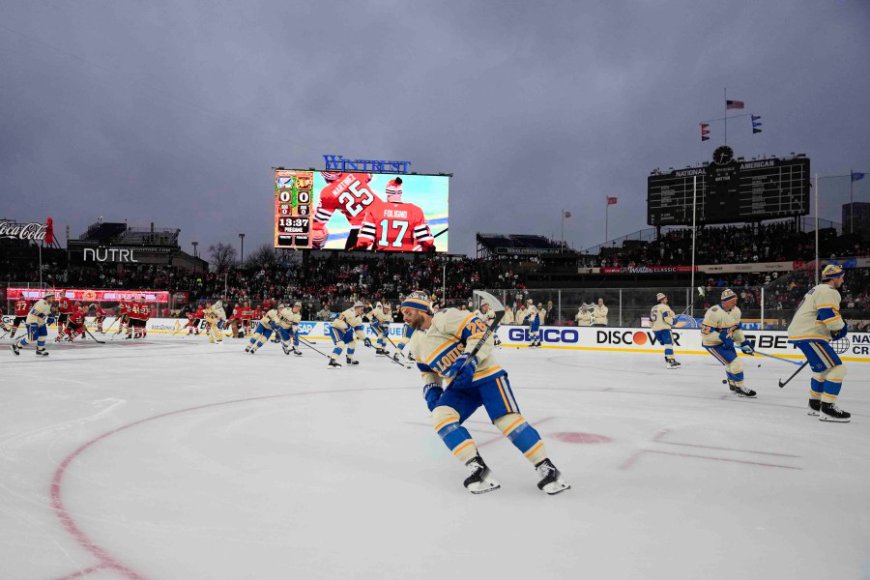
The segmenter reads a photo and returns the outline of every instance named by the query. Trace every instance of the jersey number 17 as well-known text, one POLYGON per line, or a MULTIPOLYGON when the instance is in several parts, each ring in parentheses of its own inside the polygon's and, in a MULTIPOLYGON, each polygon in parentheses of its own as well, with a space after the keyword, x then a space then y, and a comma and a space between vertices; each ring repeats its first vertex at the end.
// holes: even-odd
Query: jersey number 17
POLYGON ((391 245, 397 248, 402 247, 404 236, 408 229, 409 225, 408 221, 402 220, 392 220, 384 219, 380 221, 379 227, 381 234, 378 243, 379 246, 386 246, 391 245), (399 231, 395 237, 394 241, 390 244, 389 233, 391 229, 399 231))

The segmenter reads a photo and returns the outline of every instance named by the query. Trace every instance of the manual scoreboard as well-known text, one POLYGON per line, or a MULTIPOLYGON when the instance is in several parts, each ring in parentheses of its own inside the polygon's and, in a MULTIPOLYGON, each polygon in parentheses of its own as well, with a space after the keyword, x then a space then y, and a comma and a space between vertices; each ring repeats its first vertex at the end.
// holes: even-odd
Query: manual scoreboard
POLYGON ((788 159, 769 158, 749 160, 734 159, 731 147, 723 146, 715 150, 712 163, 664 173, 655 172, 648 177, 648 224, 652 226, 679 225, 691 225, 693 214, 693 181, 697 178, 696 220, 698 224, 708 224, 757 221, 808 215, 810 211, 810 160, 803 155, 788 159))
POLYGON ((312 247, 311 228, 312 208, 313 198, 314 172, 310 171, 275 169, 275 191, 274 195, 275 217, 274 244, 275 248, 308 249, 312 247))

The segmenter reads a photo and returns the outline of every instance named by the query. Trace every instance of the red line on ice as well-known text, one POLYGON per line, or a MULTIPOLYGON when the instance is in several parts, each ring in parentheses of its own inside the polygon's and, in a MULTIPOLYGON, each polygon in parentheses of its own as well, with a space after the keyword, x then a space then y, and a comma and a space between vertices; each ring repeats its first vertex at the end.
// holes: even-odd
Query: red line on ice
POLYGON ((144 580, 144 576, 135 571, 93 541, 76 523, 63 502, 62 495, 64 477, 73 461, 93 445, 109 437, 136 426, 167 417, 204 409, 247 402, 304 395, 317 395, 348 392, 389 390, 393 389, 375 388, 377 389, 343 389, 320 391, 315 391, 253 397, 200 405, 159 414, 126 424, 97 436, 85 442, 74 451, 66 456, 54 472, 50 489, 51 502, 53 510, 67 532, 86 550, 99 560, 97 565, 63 576, 68 579, 79 578, 104 569, 113 569, 127 579, 144 580))

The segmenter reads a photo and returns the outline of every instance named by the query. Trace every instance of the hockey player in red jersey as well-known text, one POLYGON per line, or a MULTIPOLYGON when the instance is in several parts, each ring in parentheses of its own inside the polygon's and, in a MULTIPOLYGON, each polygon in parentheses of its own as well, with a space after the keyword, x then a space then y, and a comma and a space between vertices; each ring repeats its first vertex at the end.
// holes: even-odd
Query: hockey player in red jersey
POLYGON ((64 295, 58 300, 58 311, 59 315, 57 321, 57 333, 56 341, 60 341, 63 337, 65 333, 65 327, 68 322, 69 316, 74 310, 74 305, 72 301, 64 295))
POLYGON ((21 298, 15 302, 15 315, 11 330, 11 337, 14 337, 20 325, 25 322, 31 308, 31 304, 25 299, 21 298))
POLYGON ((312 234, 313 246, 318 249, 324 246, 328 238, 328 230, 326 226, 336 209, 343 214, 349 223, 351 228, 344 249, 349 250, 355 247, 362 222, 363 216, 367 209, 375 207, 384 202, 373 191, 369 185, 373 175, 366 173, 345 173, 323 172, 323 176, 328 185, 321 190, 318 203, 312 223, 312 234))
POLYGON ((377 251, 409 252, 413 251, 434 252, 435 242, 422 209, 414 203, 402 203, 402 179, 398 177, 388 182, 386 189, 387 202, 371 206, 364 215, 358 239, 355 246, 356 250, 372 248, 377 251))
POLYGON ((94 323, 96 327, 97 332, 104 334, 103 324, 108 313, 96 303, 92 303, 89 308, 94 310, 94 316, 95 318, 94 323))
POLYGON ((69 314, 66 329, 67 340, 72 341, 77 337, 84 336, 85 330, 85 311, 79 303, 75 303, 72 310, 69 314))

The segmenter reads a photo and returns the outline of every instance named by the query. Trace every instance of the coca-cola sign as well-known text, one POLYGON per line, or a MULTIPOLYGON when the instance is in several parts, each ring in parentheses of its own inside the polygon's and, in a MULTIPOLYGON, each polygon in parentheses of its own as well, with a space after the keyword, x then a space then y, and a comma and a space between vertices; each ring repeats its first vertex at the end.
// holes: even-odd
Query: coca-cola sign
POLYGON ((0 238, 8 238, 26 240, 43 241, 47 233, 47 225, 34 222, 33 223, 21 224, 13 222, 3 221, 0 224, 0 238))

